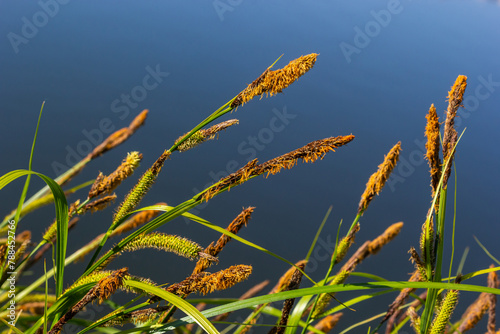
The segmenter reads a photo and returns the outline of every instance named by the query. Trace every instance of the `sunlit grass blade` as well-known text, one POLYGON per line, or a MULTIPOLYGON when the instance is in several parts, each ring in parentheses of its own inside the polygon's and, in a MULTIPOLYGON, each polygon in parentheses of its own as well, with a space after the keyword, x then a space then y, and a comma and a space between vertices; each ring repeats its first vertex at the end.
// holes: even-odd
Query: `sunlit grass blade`
MULTIPOLYGON (((427 280, 436 282, 441 280, 442 263, 444 248, 444 225, 446 206, 446 195, 447 189, 443 189, 443 185, 445 173, 442 174, 437 187, 441 191, 436 191, 431 204, 431 208, 434 208, 439 196, 439 211, 437 215, 436 247, 436 261, 434 269, 431 259, 432 259, 429 246, 426 249, 426 259, 427 280)), ((432 318, 436 304, 438 291, 431 289, 429 289, 423 312, 421 318, 421 333, 424 334, 429 330, 432 318)), ((442 167, 443 171, 447 169, 450 163, 457 146, 461 139, 465 131, 465 128, 451 149, 448 157, 442 167)), ((430 221, 432 218, 432 210, 429 210, 426 220, 426 230, 429 230, 430 221)))
POLYGON ((481 248, 493 261, 499 265, 500 265, 500 260, 499 260, 491 254, 485 246, 478 240, 476 236, 473 236, 475 240, 481 248))
MULTIPOLYGON (((304 288, 300 289, 287 291, 238 301, 212 308, 202 312, 205 317, 209 318, 223 313, 236 311, 241 309, 250 308, 256 305, 281 301, 286 299, 295 298, 324 293, 335 293, 351 291, 369 291, 375 289, 384 289, 423 288, 427 288, 449 290, 453 289, 462 291, 485 292, 500 295, 500 289, 496 289, 474 285, 449 283, 429 282, 388 281, 384 282, 374 282, 358 283, 335 285, 330 285, 319 287, 304 288)), ((157 330, 170 330, 183 324, 191 323, 193 319, 187 318, 183 318, 172 323, 157 328, 157 330)))
POLYGON ((0 190, 7 184, 20 177, 33 174, 39 176, 49 187, 54 197, 54 202, 56 214, 57 226, 56 262, 56 286, 55 290, 56 296, 59 296, 63 290, 63 285, 64 267, 67 245, 68 223, 68 205, 63 191, 59 185, 52 179, 42 174, 26 170, 14 170, 0 177, 0 190))
POLYGON ((175 306, 184 312, 189 316, 200 326, 208 333, 213 334, 219 333, 210 321, 205 317, 193 306, 189 303, 183 299, 175 295, 157 287, 145 284, 137 281, 130 280, 126 282, 129 286, 138 288, 161 298, 175 306))

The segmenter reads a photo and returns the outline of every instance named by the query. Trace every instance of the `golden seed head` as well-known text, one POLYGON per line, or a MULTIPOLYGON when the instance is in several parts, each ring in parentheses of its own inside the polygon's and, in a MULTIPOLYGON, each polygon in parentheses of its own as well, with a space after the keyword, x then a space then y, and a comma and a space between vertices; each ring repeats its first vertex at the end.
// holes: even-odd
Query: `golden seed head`
POLYGON ((292 61, 287 65, 284 68, 273 71, 269 68, 264 72, 257 79, 247 86, 247 88, 240 92, 231 104, 232 109, 242 105, 255 97, 265 94, 272 96, 281 92, 313 67, 319 54, 313 53, 308 55, 300 57, 292 61))
POLYGON ((257 158, 251 161, 234 173, 227 176, 211 187, 201 195, 203 200, 207 201, 221 191, 228 190, 232 187, 240 184, 252 177, 264 174, 267 176, 271 174, 276 174, 283 169, 290 169, 297 164, 298 158, 305 162, 314 162, 319 159, 323 159, 326 153, 346 144, 354 139, 353 135, 332 137, 314 141, 300 148, 283 155, 270 160, 261 164, 257 164, 257 158))
POLYGON ((122 268, 101 279, 98 283, 98 293, 97 297, 99 298, 99 303, 101 303, 105 300, 109 298, 110 295, 114 294, 117 289, 123 285, 123 280, 126 275, 128 275, 128 268, 122 268))
POLYGON ((427 121, 425 135, 427 137, 426 150, 426 154, 425 156, 428 162, 430 169, 431 179, 432 195, 433 197, 437 189, 437 188, 441 174, 441 162, 439 157, 440 139, 439 131, 440 127, 436 109, 433 104, 432 104, 426 117, 427 121))
POLYGON ((244 280, 247 279, 252 272, 252 267, 247 265, 236 265, 208 276, 203 277, 197 290, 203 295, 219 290, 223 290, 227 289, 244 280))
POLYGON ((206 294, 218 290, 223 290, 231 287, 247 278, 252 273, 252 267, 245 265, 236 265, 212 274, 205 272, 194 274, 182 281, 167 288, 166 290, 175 294, 184 295, 194 292, 198 292, 202 294, 206 294))
POLYGON ((367 208, 373 198, 380 193, 385 184, 389 177, 392 171, 395 167, 397 163, 401 149, 401 142, 398 142, 389 152, 385 157, 383 163, 378 166, 378 171, 371 175, 367 184, 364 192, 362 195, 358 208, 358 214, 362 214, 367 208))

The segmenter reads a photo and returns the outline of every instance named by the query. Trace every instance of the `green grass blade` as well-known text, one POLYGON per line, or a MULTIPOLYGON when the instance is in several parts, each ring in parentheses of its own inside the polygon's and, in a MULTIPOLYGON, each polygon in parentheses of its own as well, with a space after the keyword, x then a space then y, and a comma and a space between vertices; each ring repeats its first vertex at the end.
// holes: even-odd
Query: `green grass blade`
POLYGON ((2 318, 0 318, 1 321, 7 326, 15 333, 20 334, 24 334, 23 332, 10 324, 4 319, 2 318))
POLYGON ((135 287, 157 296, 165 300, 178 308, 184 312, 188 315, 201 327, 208 333, 213 334, 217 334, 219 333, 210 321, 204 316, 193 306, 189 303, 183 299, 160 288, 149 285, 138 281, 128 280, 126 284, 132 287, 135 287))
MULTIPOLYGON (((17 210, 14 217, 16 228, 19 221, 19 220, 21 213, 22 208, 24 204, 24 201, 26 197, 29 186, 31 175, 29 174, 28 173, 22 193, 21 197, 18 204, 17 210)), ((32 164, 34 152, 35 145, 39 128, 40 123, 44 105, 45 101, 42 104, 38 119, 34 137, 30 154, 28 168, 29 171, 32 171, 32 164)))
MULTIPOLYGON (((330 285, 318 287, 305 288, 277 293, 263 296, 255 297, 216 307, 210 309, 202 312, 203 316, 210 317, 215 316, 223 313, 236 311, 241 309, 250 308, 257 305, 306 296, 324 293, 337 293, 351 291, 367 291, 375 289, 399 289, 410 288, 425 289, 430 288, 438 290, 443 289, 450 290, 454 289, 464 291, 493 293, 500 296, 500 289, 497 289, 474 285, 450 283, 430 282, 386 281, 388 282, 377 282, 357 283, 337 285, 330 285)), ((188 323, 193 323, 192 319, 187 317, 158 328, 162 330, 171 330, 175 327, 188 323)))
POLYGON ((499 265, 500 265, 500 261, 492 255, 482 243, 474 236, 473 236, 475 240, 484 252, 495 262, 499 265))
POLYGON ((306 256, 305 260, 308 261, 313 251, 321 232, 332 210, 333 206, 330 206, 326 213, 324 218, 318 229, 314 239, 308 252, 306 256))

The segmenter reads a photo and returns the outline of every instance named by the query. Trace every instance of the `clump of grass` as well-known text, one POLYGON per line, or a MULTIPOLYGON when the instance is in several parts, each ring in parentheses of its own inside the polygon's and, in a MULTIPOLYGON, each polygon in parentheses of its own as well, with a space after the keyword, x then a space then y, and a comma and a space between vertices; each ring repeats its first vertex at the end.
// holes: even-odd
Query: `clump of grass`
MULTIPOLYGON (((174 207, 162 203, 140 208, 141 201, 158 178, 167 161, 175 157, 174 152, 186 152, 217 136, 239 122, 235 119, 210 124, 256 97, 272 96, 281 92, 314 67, 318 54, 314 53, 295 59, 281 69, 271 70, 272 65, 243 90, 179 138, 145 171, 115 210, 109 225, 85 245, 67 257, 66 246, 72 236, 68 234, 80 216, 105 209, 115 201, 114 190, 138 169, 143 154, 131 151, 117 168, 107 176, 100 171, 95 179, 63 192, 61 188, 93 160, 125 141, 145 123, 148 111, 144 110, 128 126, 113 133, 81 161, 55 180, 28 170, 17 170, 0 177, 0 188, 19 177, 32 174, 40 177, 49 185, 25 201, 25 190, 18 208, 9 213, 0 225, 0 282, 0 313, 8 330, 30 334, 40 332, 61 333, 71 321, 81 325, 81 333, 96 330, 119 331, 123 325, 135 326, 137 332, 162 332, 170 330, 187 333, 199 333, 194 323, 208 333, 219 333, 215 325, 238 334, 244 333, 255 327, 265 313, 275 321, 266 321, 271 333, 326 333, 342 322, 342 314, 352 311, 356 304, 396 290, 401 290, 389 308, 379 306, 381 312, 374 334, 386 323, 385 333, 395 333, 408 321, 418 334, 464 332, 475 327, 481 318, 488 314, 487 331, 493 334, 496 330, 496 294, 500 293, 495 267, 466 275, 458 274, 453 283, 444 283, 443 266, 445 213, 451 169, 459 137, 454 127, 454 121, 466 88, 466 76, 459 76, 448 95, 448 107, 442 136, 435 106, 429 108, 425 133, 427 140, 425 157, 429 162, 432 201, 422 228, 418 250, 412 247, 410 254, 416 268, 407 282, 393 282, 368 274, 356 273, 359 264, 377 253, 399 234, 403 226, 402 222, 392 224, 374 240, 366 240, 346 259, 362 226, 361 219, 376 196, 380 194, 397 163, 402 148, 400 141, 390 149, 375 173, 370 176, 360 200, 354 220, 343 237, 339 237, 341 226, 323 279, 317 282, 307 275, 306 266, 330 211, 329 210, 305 259, 295 263, 239 236, 241 229, 248 224, 255 207, 244 208, 225 229, 187 212, 193 208, 260 175, 269 176, 293 167, 300 161, 313 163, 355 139, 353 135, 334 136, 317 140, 261 164, 256 159, 174 207), (262 282, 237 299, 223 301, 223 305, 207 307, 221 301, 206 295, 244 283, 254 269, 250 264, 237 264, 212 273, 206 271, 222 257, 226 246, 233 239, 286 263, 291 266, 268 293, 257 296, 269 282, 262 282), (196 261, 191 272, 178 283, 157 282, 129 273, 127 268, 112 269, 113 259, 145 248, 153 248, 196 261), (159 227, 181 215, 223 234, 206 248, 184 237, 157 231, 159 227), (18 232, 20 221, 39 208, 54 202, 57 216, 36 244, 31 243, 31 231, 18 232), (120 305, 109 302, 110 308, 99 320, 85 321, 80 315, 89 303, 103 303, 120 290, 133 294, 129 301, 120 305), (457 322, 451 322, 462 289, 482 292, 457 322), (49 249, 54 247, 53 268, 37 279, 27 276, 27 269, 45 257, 49 249), (88 259, 85 272, 71 284, 63 273, 74 261, 88 259), (471 277, 489 272, 487 287, 473 286, 461 283, 471 277), (233 312, 252 307, 245 319, 234 322, 224 322, 233 312), (11 287, 9 279, 13 272, 29 280, 28 285, 11 287), (88 193, 68 205, 65 197, 90 186, 88 193), (366 278, 363 284, 349 284, 349 279, 356 274, 366 278), (342 292, 358 290, 360 295, 345 301, 342 292), (284 301, 281 310, 272 307, 274 301, 284 301), (45 295, 37 291, 44 283, 47 287, 45 295), (179 319, 175 310, 181 310, 187 317, 179 319), (109 238, 123 238, 111 246, 109 238), (201 300, 193 299, 194 294, 205 296, 201 300), (425 290, 418 297, 414 293, 419 289, 425 290), (202 301, 196 309, 192 304, 202 301), (301 288, 305 281, 310 287, 301 288), (404 304, 410 298, 415 299, 410 303, 404 304)), ((366 321, 361 321, 344 331, 357 332, 366 321)), ((448 281, 452 280, 450 267, 448 281)))

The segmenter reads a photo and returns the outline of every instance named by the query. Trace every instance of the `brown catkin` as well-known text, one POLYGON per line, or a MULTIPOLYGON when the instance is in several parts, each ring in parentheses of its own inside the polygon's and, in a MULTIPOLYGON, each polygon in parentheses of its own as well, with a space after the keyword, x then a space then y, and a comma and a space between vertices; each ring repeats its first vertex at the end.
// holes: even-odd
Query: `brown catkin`
POLYGON ((459 75, 457 78, 448 95, 448 105, 443 137, 443 151, 444 163, 448 163, 444 172, 442 188, 446 188, 449 176, 451 175, 452 162, 454 154, 454 148, 458 139, 458 135, 454 126, 454 122, 458 109, 462 103, 463 97, 467 84, 467 77, 463 75, 459 75))
POLYGON ((372 174, 367 183, 364 193, 362 194, 360 202, 358 208, 358 214, 363 214, 374 197, 380 193, 385 183, 388 179, 398 160, 401 149, 401 144, 399 141, 389 152, 385 157, 383 162, 378 167, 378 171, 372 174))
POLYGON ((240 184, 252 177, 264 174, 269 175, 278 173, 283 169, 290 169, 297 164, 298 158, 305 162, 313 162, 324 157, 326 153, 331 151, 348 143, 354 139, 353 135, 332 137, 314 141, 300 148, 283 155, 270 160, 261 164, 257 164, 257 158, 251 161, 237 171, 222 179, 214 185, 203 192, 199 198, 206 201, 223 191, 228 190, 232 187, 240 184))
POLYGON ((127 154, 127 156, 113 173, 108 176, 104 176, 101 172, 97 177, 89 192, 88 196, 90 199, 102 195, 111 193, 121 182, 131 175, 138 166, 142 158, 142 154, 136 151, 127 154))
MULTIPOLYGON (((226 229, 230 233, 237 234, 242 227, 247 225, 247 224, 250 219, 255 207, 248 207, 241 212, 229 225, 226 229)), ((228 235, 222 234, 214 246, 212 242, 206 249, 205 247, 204 253, 216 257, 231 239, 228 235)), ((198 261, 193 271, 193 274, 199 273, 211 266, 212 262, 205 258, 198 259, 198 261)))
POLYGON ((273 71, 269 68, 265 71, 245 89, 237 95, 231 104, 231 108, 235 108, 246 103, 255 97, 265 94, 272 96, 281 92, 312 68, 316 61, 318 54, 314 53, 308 55, 302 56, 292 61, 283 68, 273 71))

